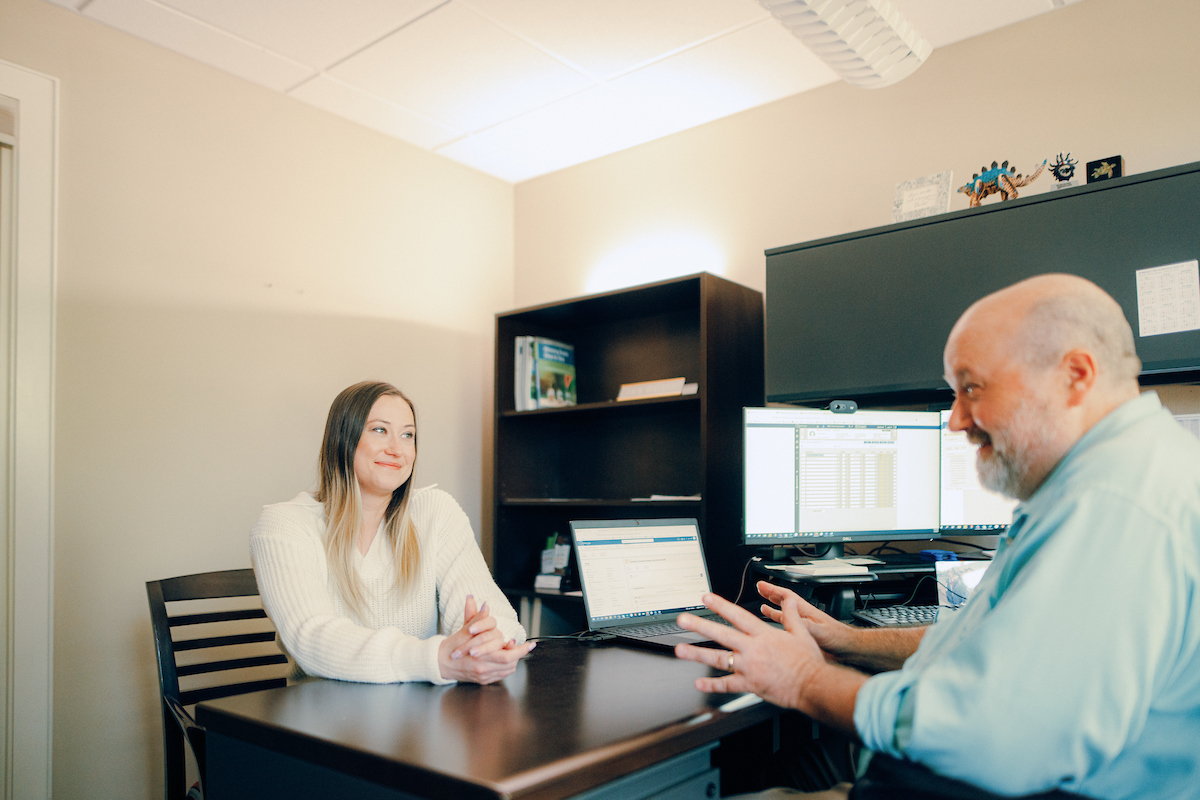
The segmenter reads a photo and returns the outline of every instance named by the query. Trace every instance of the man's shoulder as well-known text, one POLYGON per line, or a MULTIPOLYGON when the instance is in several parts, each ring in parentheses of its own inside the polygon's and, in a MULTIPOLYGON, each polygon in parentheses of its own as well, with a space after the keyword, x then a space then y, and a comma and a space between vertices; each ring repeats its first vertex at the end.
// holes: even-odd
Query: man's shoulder
POLYGON ((1086 473, 1089 483, 1106 476, 1111 480, 1124 483, 1141 475, 1149 475, 1162 482, 1200 482, 1200 441, 1180 426, 1167 410, 1159 408, 1150 413, 1142 414, 1091 442, 1074 458, 1068 456, 1069 473, 1063 477, 1074 481, 1086 473))
POLYGON ((1044 511, 1055 505, 1069 507, 1076 514, 1114 520, 1133 514, 1144 518, 1148 524, 1156 521, 1173 528, 1187 528, 1200 523, 1200 441, 1186 431, 1164 410, 1143 417, 1115 434, 1097 442, 1069 463, 1045 499, 1044 511))

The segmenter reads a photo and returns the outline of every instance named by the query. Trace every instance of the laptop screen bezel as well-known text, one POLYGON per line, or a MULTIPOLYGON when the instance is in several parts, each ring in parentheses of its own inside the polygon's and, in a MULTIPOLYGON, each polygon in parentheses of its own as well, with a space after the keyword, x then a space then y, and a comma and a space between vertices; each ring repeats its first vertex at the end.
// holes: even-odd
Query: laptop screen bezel
POLYGON ((707 591, 712 592, 711 580, 697 518, 641 518, 637 519, 599 520, 573 520, 569 522, 576 558, 589 630, 599 630, 649 624, 666 621, 674 622, 677 616, 684 611, 695 613, 707 611, 702 604, 690 607, 646 614, 642 616, 594 621, 588 598, 588 589, 580 555, 578 529, 631 527, 643 527, 648 528, 689 525, 694 528, 704 569, 707 591))

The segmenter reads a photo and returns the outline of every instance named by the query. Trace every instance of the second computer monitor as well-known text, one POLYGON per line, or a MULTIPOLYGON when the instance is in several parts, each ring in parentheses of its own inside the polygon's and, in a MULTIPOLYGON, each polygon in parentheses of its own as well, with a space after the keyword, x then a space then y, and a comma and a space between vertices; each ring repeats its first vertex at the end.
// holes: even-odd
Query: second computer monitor
POLYGON ((1008 525, 1015 502, 980 487, 973 462, 977 447, 962 434, 948 430, 949 412, 885 411, 870 410, 847 414, 805 408, 748 408, 744 410, 744 542, 753 545, 933 538, 941 532, 982 533, 1001 530, 1008 525))
POLYGON ((979 445, 970 442, 965 432, 950 430, 948 425, 951 411, 941 411, 941 474, 940 527, 943 532, 993 532, 1005 529, 1010 524, 1017 501, 981 487, 976 467, 976 455, 979 445))

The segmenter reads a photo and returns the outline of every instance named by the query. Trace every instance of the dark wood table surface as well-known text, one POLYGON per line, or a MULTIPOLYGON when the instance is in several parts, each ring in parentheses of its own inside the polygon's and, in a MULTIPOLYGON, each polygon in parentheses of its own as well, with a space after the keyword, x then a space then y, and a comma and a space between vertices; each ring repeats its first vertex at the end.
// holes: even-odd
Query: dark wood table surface
POLYGON ((421 796, 541 798, 568 797, 734 733, 780 713, 766 702, 727 714, 717 708, 734 696, 702 694, 693 687, 694 678, 714 673, 711 669, 658 652, 608 644, 585 644, 569 640, 545 640, 503 682, 489 686, 466 685, 438 686, 422 683, 378 685, 311 679, 286 687, 199 704, 196 717, 210 732, 250 743, 421 796))

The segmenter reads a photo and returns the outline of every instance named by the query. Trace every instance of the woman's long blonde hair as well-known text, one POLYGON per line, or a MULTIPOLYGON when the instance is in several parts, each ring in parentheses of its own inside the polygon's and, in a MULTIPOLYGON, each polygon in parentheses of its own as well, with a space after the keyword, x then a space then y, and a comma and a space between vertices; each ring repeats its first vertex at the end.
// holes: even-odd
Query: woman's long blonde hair
MULTIPOLYGON (((345 602, 361 617, 366 604, 361 580, 354 567, 353 555, 362 519, 361 495, 354 468, 355 454, 373 404, 382 396, 397 396, 405 402, 416 417, 412 402, 397 388, 385 382, 365 381, 346 388, 336 397, 329 411, 318 463, 318 487, 314 498, 323 504, 327 522, 326 551, 329 568, 345 602)), ((413 478, 411 472, 408 480, 393 492, 384 517, 384 529, 392 548, 396 571, 396 587, 407 592, 416 574, 420 555, 417 534, 410 512, 413 478)), ((414 467, 415 471, 416 438, 414 434, 414 467)))

